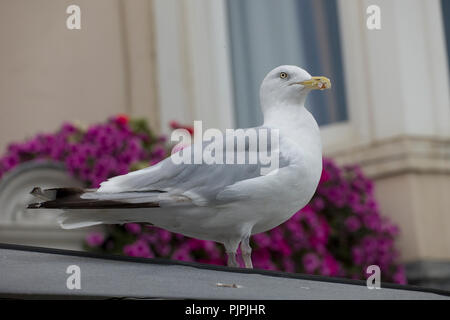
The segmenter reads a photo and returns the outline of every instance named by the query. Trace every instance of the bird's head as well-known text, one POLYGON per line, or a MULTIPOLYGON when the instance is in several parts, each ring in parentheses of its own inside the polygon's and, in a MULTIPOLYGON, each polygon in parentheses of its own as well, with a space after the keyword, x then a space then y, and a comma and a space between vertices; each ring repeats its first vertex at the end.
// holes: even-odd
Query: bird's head
POLYGON ((321 76, 312 76, 306 71, 299 67, 291 65, 283 65, 274 69, 267 74, 262 83, 260 89, 260 99, 263 108, 281 103, 296 104, 303 105, 306 99, 307 94, 312 90, 323 90, 331 87, 331 83, 328 78, 321 76))

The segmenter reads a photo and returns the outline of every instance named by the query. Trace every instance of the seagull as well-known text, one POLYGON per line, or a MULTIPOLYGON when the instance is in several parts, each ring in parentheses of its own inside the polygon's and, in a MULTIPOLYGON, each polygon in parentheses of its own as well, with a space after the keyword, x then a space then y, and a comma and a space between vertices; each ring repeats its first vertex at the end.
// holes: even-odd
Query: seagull
MULTIPOLYGON (((38 186, 30 193, 44 201, 31 204, 27 208, 60 209, 59 223, 64 230, 102 224, 121 224, 135 222, 145 223, 198 239, 215 241, 224 245, 230 267, 239 267, 237 260, 237 251, 240 244, 242 258, 246 268, 252 268, 250 239, 251 235, 267 231, 285 222, 310 201, 318 185, 322 170, 322 148, 319 127, 313 116, 304 106, 308 93, 313 90, 323 90, 331 87, 330 79, 322 76, 314 77, 300 67, 284 64, 270 71, 263 80, 260 89, 260 103, 264 118, 263 125, 252 129, 266 129, 270 132, 277 132, 278 168, 266 174, 261 173, 262 163, 205 163, 174 163, 173 158, 174 154, 155 165, 123 175, 113 177, 101 183, 98 189, 55 188, 42 190, 38 186)), ((240 150, 248 157, 252 152, 259 154, 263 149, 253 150, 247 142, 240 150)), ((193 155, 195 147, 192 145, 178 151, 193 155)), ((258 133, 258 140, 264 139, 258 133)))

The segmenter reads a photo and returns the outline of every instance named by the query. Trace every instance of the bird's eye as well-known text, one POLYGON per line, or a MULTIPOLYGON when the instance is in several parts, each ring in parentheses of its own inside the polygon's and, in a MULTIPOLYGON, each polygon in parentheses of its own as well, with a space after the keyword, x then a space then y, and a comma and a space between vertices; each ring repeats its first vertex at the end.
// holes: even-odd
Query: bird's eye
POLYGON ((285 72, 281 72, 280 74, 280 78, 282 79, 286 79, 288 76, 289 75, 285 72))

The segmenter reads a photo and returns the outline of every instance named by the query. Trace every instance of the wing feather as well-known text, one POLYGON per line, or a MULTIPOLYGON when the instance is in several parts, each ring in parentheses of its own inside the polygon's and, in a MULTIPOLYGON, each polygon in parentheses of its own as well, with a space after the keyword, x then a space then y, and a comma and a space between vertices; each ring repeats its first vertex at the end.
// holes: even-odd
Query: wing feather
MULTIPOLYGON (((200 205, 205 205, 218 200, 217 195, 226 188, 236 183, 261 176, 261 169, 263 166, 260 161, 259 139, 256 149, 251 149, 247 139, 243 152, 245 152, 246 159, 250 159, 250 153, 254 152, 258 153, 257 158, 257 163, 253 164, 185 164, 187 163, 178 164, 170 157, 153 166, 121 176, 114 177, 102 183, 97 193, 122 193, 138 191, 141 192, 159 190, 172 194, 185 195, 192 199, 195 204, 200 205)), ((289 159, 281 153, 279 155, 279 162, 280 168, 289 165, 289 159)), ((178 152, 189 152, 192 161, 193 157, 194 148, 190 146, 178 152)), ((224 160, 227 157, 226 140, 222 152, 224 160)), ((238 152, 237 145, 233 140, 233 153, 238 152)), ((202 144, 202 150, 204 151, 210 142, 202 144)), ((268 148, 271 153, 270 138, 268 148)))

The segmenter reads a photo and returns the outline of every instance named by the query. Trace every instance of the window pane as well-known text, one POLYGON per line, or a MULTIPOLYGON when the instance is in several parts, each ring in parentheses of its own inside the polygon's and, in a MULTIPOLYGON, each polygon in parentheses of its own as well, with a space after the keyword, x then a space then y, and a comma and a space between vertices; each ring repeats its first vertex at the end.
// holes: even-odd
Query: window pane
POLYGON ((227 0, 228 5, 230 36, 236 111, 236 122, 239 127, 246 127, 262 124, 262 117, 259 105, 259 86, 266 73, 278 65, 289 64, 297 65, 304 68, 313 75, 324 75, 332 79, 332 90, 324 92, 311 92, 308 98, 307 105, 315 116, 319 124, 325 124, 347 120, 347 113, 345 105, 345 93, 338 24, 337 6, 335 0, 286 0, 282 1, 272 0, 227 0))

